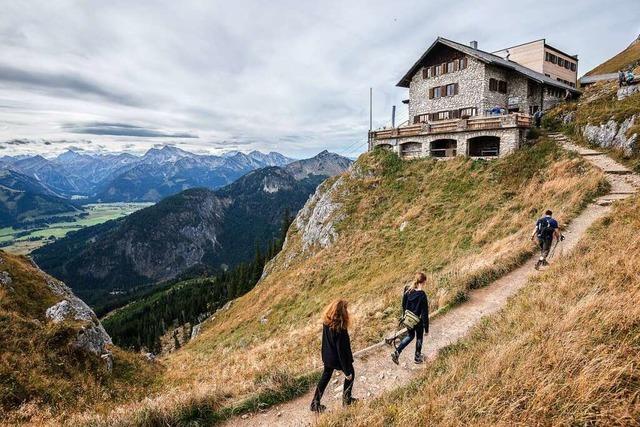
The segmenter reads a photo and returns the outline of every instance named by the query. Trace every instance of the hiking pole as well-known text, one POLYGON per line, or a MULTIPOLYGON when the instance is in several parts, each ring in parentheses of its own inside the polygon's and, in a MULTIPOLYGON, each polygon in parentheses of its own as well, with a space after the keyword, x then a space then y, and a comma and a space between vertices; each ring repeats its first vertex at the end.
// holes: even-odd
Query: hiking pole
POLYGON ((557 247, 559 243, 565 239, 564 235, 560 235, 560 238, 556 240, 556 242, 549 255, 549 256, 546 258, 551 259, 555 253, 557 247))

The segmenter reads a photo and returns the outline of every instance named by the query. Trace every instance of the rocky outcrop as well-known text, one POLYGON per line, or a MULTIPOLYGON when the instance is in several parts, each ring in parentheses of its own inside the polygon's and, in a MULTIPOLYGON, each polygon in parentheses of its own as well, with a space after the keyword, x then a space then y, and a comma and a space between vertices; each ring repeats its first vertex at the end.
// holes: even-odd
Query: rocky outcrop
POLYGON ((334 225, 345 217, 340 211, 342 204, 336 201, 336 196, 343 183, 344 177, 340 177, 328 188, 323 184, 308 201, 295 219, 295 223, 301 238, 303 253, 312 247, 317 246, 321 248, 325 248, 332 244, 338 236, 334 225))
POLYGON ((3 286, 9 288, 12 282, 12 279, 10 275, 7 271, 3 271, 1 272, 0 273, 0 286, 3 286))
POLYGON ((583 127, 582 132, 584 138, 590 143, 606 148, 616 148, 621 150, 627 155, 631 155, 636 145, 638 137, 637 132, 627 136, 627 131, 634 125, 637 118, 633 115, 619 124, 611 118, 607 123, 599 125, 593 125, 589 124, 583 127))
POLYGON ((617 94, 617 99, 620 101, 634 94, 640 93, 640 84, 635 84, 637 85, 625 86, 624 86, 618 89, 617 94))
POLYGON ((66 321, 76 322, 80 322, 81 326, 76 337, 74 344, 77 348, 92 354, 103 356, 109 370, 109 366, 112 366, 112 361, 109 356, 104 355, 110 355, 107 346, 112 344, 112 340, 91 308, 74 294, 64 283, 55 280, 47 276, 45 279, 50 290, 56 295, 63 299, 47 309, 45 314, 47 319, 53 323, 58 323, 66 321))

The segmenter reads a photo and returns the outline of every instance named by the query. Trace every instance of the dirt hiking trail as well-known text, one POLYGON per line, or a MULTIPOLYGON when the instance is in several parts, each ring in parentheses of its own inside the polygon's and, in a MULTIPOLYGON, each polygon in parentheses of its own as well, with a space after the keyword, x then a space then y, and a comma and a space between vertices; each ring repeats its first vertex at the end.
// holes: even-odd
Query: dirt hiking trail
MULTIPOLYGON (((400 366, 395 365, 390 359, 391 347, 386 345, 376 345, 356 354, 354 365, 356 378, 353 390, 353 396, 365 400, 371 400, 384 392, 406 384, 437 355, 438 351, 462 338, 483 317, 498 311, 506 304, 507 300, 526 284, 529 278, 539 273, 534 268, 537 259, 535 255, 523 265, 483 288, 471 291, 467 301, 430 321, 430 334, 425 336, 423 352, 427 360, 422 366, 413 363, 414 340, 400 356, 400 366)), ((578 152, 586 160, 603 170, 611 185, 611 191, 586 207, 580 215, 572 221, 564 231, 565 241, 559 244, 551 262, 570 251, 594 222, 609 212, 614 201, 623 199, 635 193, 640 186, 640 176, 601 153, 572 144, 568 138, 561 134, 553 133, 551 137, 567 149, 578 152)), ((310 426, 315 424, 317 417, 309 408, 315 387, 299 398, 269 408, 263 412, 251 413, 229 419, 224 426, 310 426)), ((343 375, 337 372, 327 388, 322 400, 328 411, 335 411, 341 408, 343 375)))

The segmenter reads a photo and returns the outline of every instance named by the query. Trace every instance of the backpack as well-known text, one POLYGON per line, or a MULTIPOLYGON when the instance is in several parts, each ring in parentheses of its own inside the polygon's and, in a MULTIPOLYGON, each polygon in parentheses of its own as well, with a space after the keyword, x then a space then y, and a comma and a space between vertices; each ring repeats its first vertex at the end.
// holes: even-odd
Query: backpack
POLYGON ((554 229, 551 224, 551 222, 548 217, 544 217, 539 220, 538 229, 538 237, 546 240, 553 238, 554 229))

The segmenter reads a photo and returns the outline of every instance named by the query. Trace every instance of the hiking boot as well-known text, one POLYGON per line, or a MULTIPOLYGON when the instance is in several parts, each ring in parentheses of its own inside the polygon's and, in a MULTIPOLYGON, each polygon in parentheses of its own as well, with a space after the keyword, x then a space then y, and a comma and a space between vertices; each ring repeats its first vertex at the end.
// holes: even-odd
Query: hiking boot
POLYGON ((393 362, 397 365, 399 365, 399 353, 397 351, 393 351, 395 352, 391 353, 391 358, 393 362))
POLYGON ((542 266, 549 266, 549 265, 548 261, 544 260, 542 262, 542 266))
POLYGON ((320 402, 313 401, 311 404, 310 408, 312 412, 322 413, 323 412, 326 410, 326 406, 321 404, 320 403, 320 402))
POLYGON ((349 406, 353 404, 358 402, 359 399, 351 397, 344 399, 343 400, 343 406, 349 406))
POLYGON ((420 364, 424 363, 424 357, 421 353, 420 355, 415 356, 414 361, 415 364, 420 364))
POLYGON ((538 260, 535 265, 535 270, 539 270, 540 266, 544 263, 543 262, 542 260, 538 260))

